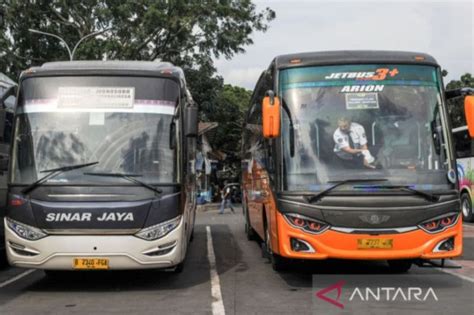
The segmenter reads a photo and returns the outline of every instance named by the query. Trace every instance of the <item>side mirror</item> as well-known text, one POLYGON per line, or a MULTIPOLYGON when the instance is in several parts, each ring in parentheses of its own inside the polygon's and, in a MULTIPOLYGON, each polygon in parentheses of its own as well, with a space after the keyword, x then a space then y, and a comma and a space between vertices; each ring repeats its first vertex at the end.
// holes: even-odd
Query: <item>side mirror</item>
POLYGON ((469 95, 465 97, 464 102, 464 108, 465 116, 468 127, 469 134, 471 138, 474 138, 474 95, 469 95))
POLYGON ((267 91, 262 103, 262 113, 263 135, 266 138, 275 138, 280 136, 280 101, 278 97, 274 95, 274 91, 267 91))
POLYGON ((174 118, 170 125, 169 136, 169 147, 172 151, 173 150, 176 148, 176 124, 174 120, 174 118))
POLYGON ((441 135, 442 131, 440 126, 437 126, 436 121, 432 121, 430 124, 431 131, 432 135, 433 143, 435 152, 439 155, 441 151, 441 135))
POLYGON ((0 137, 3 142, 3 138, 5 131, 5 124, 7 116, 6 117, 7 105, 8 104, 7 100, 16 97, 16 85, 9 87, 0 97, 0 137))
POLYGON ((188 137, 197 137, 198 135, 198 107, 196 106, 189 106, 185 108, 184 118, 185 122, 184 124, 185 136, 188 137))
POLYGON ((17 86, 15 85, 10 87, 1 95, 0 100, 0 104, 1 108, 5 108, 6 107, 5 102, 10 96, 16 97, 17 90, 17 86))

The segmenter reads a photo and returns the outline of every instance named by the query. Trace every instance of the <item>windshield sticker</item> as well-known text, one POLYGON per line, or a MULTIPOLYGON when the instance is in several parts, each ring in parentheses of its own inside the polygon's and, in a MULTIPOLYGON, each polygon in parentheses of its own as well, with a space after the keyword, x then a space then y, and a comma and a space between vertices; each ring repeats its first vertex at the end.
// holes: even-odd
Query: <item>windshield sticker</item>
POLYGON ((341 90, 342 93, 346 93, 351 92, 351 93, 364 92, 382 92, 384 88, 384 85, 345 85, 341 90))
POLYGON ((63 108, 88 108, 92 106, 95 108, 132 108, 134 103, 135 95, 135 87, 59 87, 58 92, 58 107, 63 108))
POLYGON ((335 79, 361 79, 372 78, 375 74, 375 72, 335 72, 337 73, 332 73, 329 75, 324 78, 328 80, 335 79))
POLYGON ((128 108, 123 107, 121 108, 105 108, 92 106, 92 104, 88 107, 82 107, 78 108, 70 107, 58 107, 58 99, 33 99, 29 100, 26 100, 23 106, 19 106, 17 110, 20 113, 29 113, 52 112, 68 112, 75 113, 79 112, 98 113, 102 112, 105 113, 150 113, 157 114, 174 115, 176 103, 168 100, 154 100, 136 99, 132 107, 128 108))
POLYGON ((394 78, 399 72, 397 68, 390 69, 388 68, 380 68, 375 70, 375 72, 369 71, 371 72, 338 72, 332 73, 324 78, 327 80, 354 79, 359 80, 374 80, 376 81, 385 80, 388 76, 394 78))
POLYGON ((345 95, 346 105, 346 109, 350 110, 373 109, 379 109, 378 94, 376 93, 349 93, 345 95))

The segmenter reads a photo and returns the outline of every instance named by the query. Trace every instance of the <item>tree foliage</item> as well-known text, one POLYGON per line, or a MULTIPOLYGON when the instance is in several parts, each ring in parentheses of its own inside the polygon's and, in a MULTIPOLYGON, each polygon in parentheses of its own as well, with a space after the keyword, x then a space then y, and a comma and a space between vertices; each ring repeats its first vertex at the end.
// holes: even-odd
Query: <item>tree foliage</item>
POLYGON ((275 18, 275 13, 269 7, 259 12, 252 0, 85 0, 81 1, 65 0, 2 0, 0 7, 0 14, 3 18, 2 29, 0 36, 0 71, 13 78, 17 78, 21 70, 50 61, 69 60, 68 52, 58 39, 29 32, 29 28, 59 35, 67 42, 71 49, 83 37, 94 32, 109 29, 106 33, 84 40, 76 51, 75 59, 156 60, 169 61, 183 68, 194 99, 201 107, 201 118, 205 121, 216 121, 221 124, 212 143, 215 148, 235 151, 238 145, 244 106, 248 104, 249 92, 243 89, 224 85, 222 77, 216 75, 213 59, 219 57, 230 58, 235 54, 244 52, 244 47, 253 43, 251 37, 253 32, 266 31, 269 22, 275 18))
POLYGON ((85 0, 81 1, 65 0, 3 0, 1 7, 3 14, 3 27, 0 37, 0 71, 12 77, 17 77, 20 71, 34 65, 56 60, 68 60, 68 54, 57 39, 28 32, 29 28, 60 35, 71 47, 87 34, 106 29, 111 29, 102 36, 86 40, 77 50, 76 59, 102 59, 105 55, 109 59, 153 60, 158 59, 165 60, 186 68, 212 67, 212 57, 220 57, 231 58, 234 54, 243 52, 245 46, 253 43, 250 35, 255 31, 265 31, 268 27, 267 23, 275 17, 275 13, 269 8, 259 12, 251 0, 192 0, 188 1, 176 0, 85 0))
POLYGON ((206 119, 210 121, 214 121, 219 122, 219 126, 212 140, 215 146, 228 153, 237 153, 240 149, 240 142, 241 138, 243 121, 251 96, 252 92, 243 88, 229 85, 226 84, 217 96, 215 104, 207 104, 212 108, 205 108, 204 112, 208 113, 206 119))
MULTIPOLYGON (((458 97, 453 99, 449 100, 449 104, 448 108, 451 119, 452 125, 455 128, 466 124, 464 114, 463 101, 463 97, 458 97)), ((451 90, 460 88, 465 87, 470 87, 474 88, 474 78, 469 72, 461 76, 460 80, 452 80, 446 85, 446 90, 451 90)))

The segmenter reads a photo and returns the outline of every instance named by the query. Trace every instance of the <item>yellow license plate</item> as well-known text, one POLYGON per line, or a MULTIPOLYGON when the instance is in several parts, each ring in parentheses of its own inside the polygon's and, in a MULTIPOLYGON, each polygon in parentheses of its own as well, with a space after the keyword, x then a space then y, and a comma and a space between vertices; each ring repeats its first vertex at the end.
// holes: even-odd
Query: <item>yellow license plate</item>
POLYGON ((393 239, 359 239, 357 240, 358 244, 358 249, 391 249, 393 246, 393 239))
POLYGON ((84 269, 92 270, 90 269, 97 270, 104 270, 109 269, 109 259, 103 258, 74 258, 73 261, 73 268, 76 269, 86 270, 84 269))

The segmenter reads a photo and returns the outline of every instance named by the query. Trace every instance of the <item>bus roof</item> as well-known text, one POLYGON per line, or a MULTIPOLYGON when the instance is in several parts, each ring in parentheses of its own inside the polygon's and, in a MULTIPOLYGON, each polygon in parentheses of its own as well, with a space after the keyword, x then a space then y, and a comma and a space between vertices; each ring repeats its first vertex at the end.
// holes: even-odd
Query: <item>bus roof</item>
POLYGON ((37 67, 32 67, 22 72, 21 78, 33 76, 54 75, 97 74, 114 75, 150 75, 169 76, 185 82, 183 70, 179 67, 175 66, 171 63, 167 62, 149 61, 117 61, 71 61, 49 62, 37 67))
POLYGON ((377 64, 381 63, 384 64, 388 63, 401 64, 420 64, 438 66, 437 61, 431 56, 427 54, 417 52, 395 51, 361 50, 344 50, 340 51, 331 51, 313 52, 297 53, 277 56, 274 60, 277 69, 293 67, 297 67, 315 65, 355 64, 377 64))

